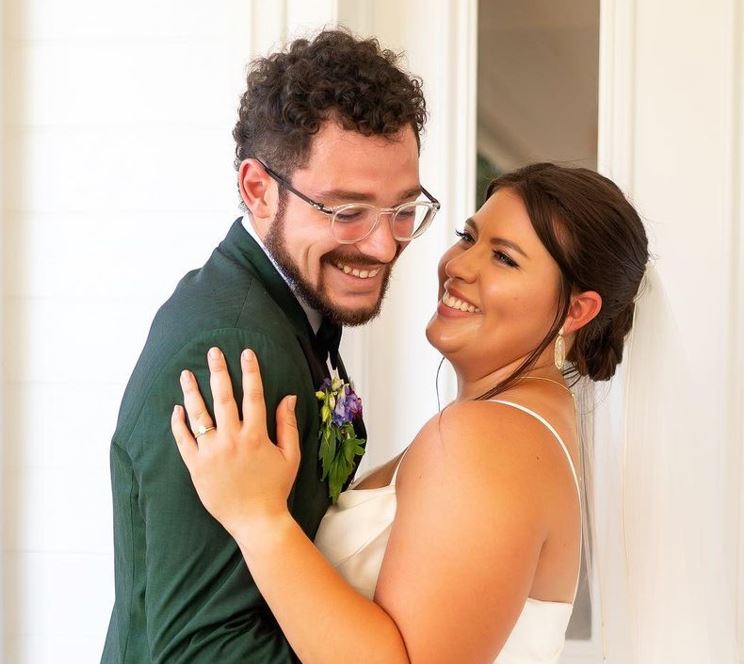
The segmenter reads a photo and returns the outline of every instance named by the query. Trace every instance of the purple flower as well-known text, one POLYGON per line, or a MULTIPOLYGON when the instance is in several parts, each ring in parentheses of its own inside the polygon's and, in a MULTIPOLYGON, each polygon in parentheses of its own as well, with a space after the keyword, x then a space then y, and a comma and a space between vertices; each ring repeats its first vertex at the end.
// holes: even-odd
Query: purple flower
POLYGON ((353 390, 350 390, 345 400, 347 412, 350 420, 356 419, 362 415, 362 401, 353 390))
POLYGON ((362 414, 362 401, 356 394, 350 384, 344 382, 338 378, 332 379, 325 378, 316 394, 319 400, 326 403, 330 409, 330 424, 340 427, 352 422, 362 414))
POLYGON ((346 407, 346 386, 344 386, 336 396, 336 403, 333 412, 333 423, 339 426, 345 424, 348 420, 348 415, 346 407))
POLYGON ((346 410, 344 406, 344 399, 339 398, 337 402, 336 406, 332 414, 332 420, 334 425, 341 426, 349 421, 347 415, 346 410))

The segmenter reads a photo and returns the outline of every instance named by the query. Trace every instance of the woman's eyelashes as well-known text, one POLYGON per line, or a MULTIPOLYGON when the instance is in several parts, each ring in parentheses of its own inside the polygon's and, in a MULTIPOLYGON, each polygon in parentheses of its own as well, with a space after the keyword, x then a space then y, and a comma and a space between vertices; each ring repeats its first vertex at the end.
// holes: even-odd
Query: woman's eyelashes
MULTIPOLYGON (((509 267, 516 268, 520 266, 506 253, 499 250, 494 250, 493 253, 494 258, 498 261, 509 267)), ((456 230, 455 232, 460 241, 468 244, 472 244, 476 241, 471 233, 466 230, 460 231, 456 230)))
POLYGON ((469 244, 473 242, 474 240, 473 236, 468 231, 464 230, 462 231, 456 230, 455 233, 458 238, 462 241, 469 244))
POLYGON ((496 259, 510 267, 518 267, 518 264, 507 254, 502 251, 493 251, 494 255, 496 259))

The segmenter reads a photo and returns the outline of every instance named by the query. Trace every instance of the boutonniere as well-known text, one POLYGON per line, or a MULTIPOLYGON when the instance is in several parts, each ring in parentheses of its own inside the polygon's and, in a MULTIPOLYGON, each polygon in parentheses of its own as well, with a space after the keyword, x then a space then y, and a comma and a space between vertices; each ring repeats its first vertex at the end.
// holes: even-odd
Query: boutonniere
POLYGON ((319 436, 320 440, 319 456, 322 466, 322 481, 329 477, 329 494, 332 502, 336 503, 344 483, 352 472, 355 457, 365 454, 365 440, 357 437, 352 423, 362 415, 362 402, 350 383, 345 382, 336 376, 331 379, 326 378, 316 393, 316 397, 321 404, 320 409, 321 423, 319 436))

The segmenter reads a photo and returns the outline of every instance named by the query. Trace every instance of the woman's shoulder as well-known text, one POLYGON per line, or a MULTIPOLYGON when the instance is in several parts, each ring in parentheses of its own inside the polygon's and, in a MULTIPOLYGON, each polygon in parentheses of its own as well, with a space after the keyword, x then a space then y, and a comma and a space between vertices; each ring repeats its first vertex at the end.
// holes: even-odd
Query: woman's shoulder
POLYGON ((542 495, 548 500, 557 483, 565 482, 565 455, 550 429, 532 415, 511 406, 492 401, 468 401, 453 403, 428 421, 413 441, 409 451, 402 460, 398 476, 399 489, 404 491, 410 476, 450 486, 454 490, 467 489, 477 491, 485 497, 506 492, 513 496, 530 496, 532 500, 542 495))

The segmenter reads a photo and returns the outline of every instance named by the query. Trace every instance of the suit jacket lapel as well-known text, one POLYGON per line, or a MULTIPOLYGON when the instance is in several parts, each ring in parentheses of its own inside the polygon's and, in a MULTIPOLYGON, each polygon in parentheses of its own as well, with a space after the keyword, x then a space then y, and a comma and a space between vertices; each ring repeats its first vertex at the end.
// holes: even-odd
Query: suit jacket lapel
POLYGON ((294 328, 297 335, 309 339, 313 338, 314 334, 306 315, 294 294, 261 248, 243 227, 240 217, 233 224, 224 240, 220 243, 218 250, 231 260, 238 263, 257 277, 272 298, 283 311, 294 328))
MULTIPOLYGON (((325 378, 330 375, 326 361, 321 355, 314 333, 305 313, 292 291, 261 248, 244 228, 240 217, 233 224, 225 239, 220 243, 218 250, 231 260, 238 263, 257 277, 272 298, 281 308, 294 329, 296 336, 306 358, 314 386, 318 389, 325 378)), ((363 421, 360 417, 353 426, 358 437, 366 440, 366 429, 363 421)), ((337 361, 339 376, 348 383, 348 375, 339 355, 337 361)), ((356 473, 361 458, 357 457, 354 468, 343 488, 347 488, 356 473)))
POLYGON ((313 384, 317 389, 328 374, 325 362, 318 354, 315 344, 315 335, 305 313, 294 294, 272 263, 263 250, 243 227, 241 219, 236 219, 225 239, 218 247, 219 251, 251 272, 259 280, 271 297, 283 311, 292 327, 305 356, 311 373, 313 384))

